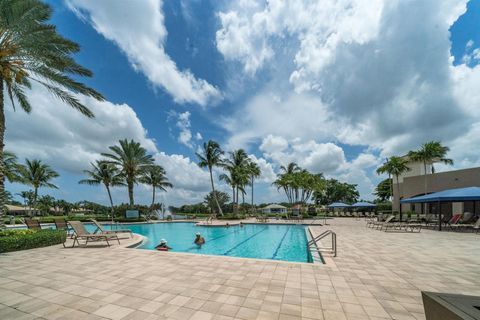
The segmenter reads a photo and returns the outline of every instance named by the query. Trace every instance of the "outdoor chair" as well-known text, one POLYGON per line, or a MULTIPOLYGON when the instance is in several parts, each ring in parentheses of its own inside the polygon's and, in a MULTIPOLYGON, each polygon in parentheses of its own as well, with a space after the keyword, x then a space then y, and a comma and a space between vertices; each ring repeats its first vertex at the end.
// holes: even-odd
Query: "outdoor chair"
POLYGON ((87 245, 90 240, 97 241, 106 241, 108 246, 110 246, 109 239, 117 240, 120 245, 120 240, 116 234, 93 233, 88 232, 85 228, 84 224, 79 221, 70 221, 68 222, 74 230, 73 240, 74 240, 72 247, 76 246, 75 245, 75 241, 80 247, 79 239, 85 239, 86 241, 85 245, 87 245))
POLYGON ((469 223, 471 223, 474 217, 475 217, 473 213, 469 212, 466 212, 461 215, 461 216, 457 221, 456 223, 450 224, 449 225, 450 229, 454 230, 458 230, 465 229, 469 223))
POLYGON ((382 215, 375 216, 375 213, 366 223, 366 227, 372 227, 372 228, 377 224, 381 222, 382 222, 382 215))
POLYGON ((460 220, 462 217, 462 215, 460 214, 454 214, 446 223, 446 227, 452 228, 453 230, 452 225, 456 225, 460 220))
POLYGON ((129 229, 125 229, 105 230, 103 226, 94 219, 90 219, 94 224, 97 228, 95 232, 93 233, 97 233, 99 231, 104 234, 112 234, 125 233, 129 233, 129 234, 132 239, 133 235, 133 232, 129 229))
POLYGON ((472 214, 472 216, 468 221, 472 223, 456 224, 451 226, 452 229, 457 230, 464 230, 468 231, 477 232, 477 234, 480 230, 480 218, 472 214), (473 219, 477 219, 476 221, 473 219))
POLYGON ((480 229, 480 217, 478 217, 476 222, 471 226, 472 231, 478 233, 479 233, 480 229))
POLYGON ((41 229, 41 226, 39 220, 35 219, 27 218, 24 220, 27 227, 28 229, 39 230, 41 229))
MULTIPOLYGON (((61 230, 66 232, 67 236, 68 237, 72 237, 73 234, 70 234, 71 228, 69 228, 69 227, 66 220, 62 219, 55 219, 54 221, 56 229, 57 230, 61 230)), ((65 242, 61 244, 63 244, 64 248, 65 246, 65 242)))
POLYGON ((391 215, 384 221, 375 221, 373 224, 372 228, 378 229, 382 230, 383 227, 391 222, 395 217, 395 215, 391 215))
POLYGON ((206 224, 212 224, 213 220, 213 218, 214 217, 210 216, 206 218, 205 223, 206 224))
POLYGON ((423 225, 419 223, 415 222, 410 222, 406 221, 408 222, 391 222, 383 225, 382 228, 385 232, 391 231, 410 232, 421 232, 422 227, 423 225))

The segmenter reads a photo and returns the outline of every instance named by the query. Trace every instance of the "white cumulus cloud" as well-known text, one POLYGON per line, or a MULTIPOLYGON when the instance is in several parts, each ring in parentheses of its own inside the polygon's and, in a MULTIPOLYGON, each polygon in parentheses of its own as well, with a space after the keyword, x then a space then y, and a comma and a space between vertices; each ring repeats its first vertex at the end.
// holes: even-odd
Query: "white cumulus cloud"
POLYGON ((168 34, 164 22, 165 18, 162 9, 163 2, 159 0, 128 1, 122 0, 104 0, 100 1, 90 0, 68 0, 67 4, 79 17, 91 23, 95 30, 109 40, 113 41, 127 56, 133 68, 145 74, 148 79, 155 85, 164 89, 170 94, 177 103, 195 103, 204 106, 221 98, 221 94, 217 88, 203 79, 198 79, 188 70, 179 70, 176 64, 165 51, 164 46, 168 34))

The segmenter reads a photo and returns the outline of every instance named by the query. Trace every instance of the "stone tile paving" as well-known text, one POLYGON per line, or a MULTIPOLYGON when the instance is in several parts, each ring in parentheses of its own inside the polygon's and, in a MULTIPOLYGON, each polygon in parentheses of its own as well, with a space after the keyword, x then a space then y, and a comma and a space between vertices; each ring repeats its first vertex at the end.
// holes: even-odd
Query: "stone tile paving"
POLYGON ((339 256, 326 265, 295 263, 130 249, 117 247, 97 247, 66 249, 58 246, 0 255, 0 319, 253 319, 424 319, 420 290, 444 291, 480 295, 480 235, 425 231, 418 234, 388 233, 365 228, 364 222, 353 219, 334 219, 325 227, 311 226, 314 233, 330 228, 338 234, 339 256))

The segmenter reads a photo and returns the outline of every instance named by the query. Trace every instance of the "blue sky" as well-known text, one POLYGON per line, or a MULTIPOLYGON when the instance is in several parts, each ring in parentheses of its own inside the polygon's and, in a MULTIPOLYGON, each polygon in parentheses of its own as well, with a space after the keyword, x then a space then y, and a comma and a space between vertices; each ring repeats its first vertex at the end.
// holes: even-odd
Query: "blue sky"
MULTIPOLYGON (((107 203, 103 189, 77 185, 85 168, 119 138, 132 138, 141 142, 167 170, 167 174, 176 187, 159 198, 169 205, 200 201, 209 190, 207 174, 196 166, 194 153, 203 141, 210 139, 220 142, 226 151, 244 147, 262 169, 263 174, 258 183, 257 202, 283 201, 283 196, 270 186, 280 165, 293 161, 306 169, 358 185, 363 199, 371 199, 374 186, 383 178, 376 175, 375 170, 385 157, 406 152, 431 139, 441 140, 452 149, 450 155, 455 161, 456 169, 480 164, 478 153, 472 152, 472 143, 480 147, 478 139, 480 114, 475 106, 480 100, 477 90, 480 74, 477 64, 480 59, 480 1, 425 1, 420 4, 381 0, 370 1, 366 4, 356 0, 332 0, 319 4, 306 1, 243 1, 239 3, 224 1, 169 1, 151 0, 142 2, 69 0, 65 1, 49 1, 54 10, 52 21, 63 35, 79 43, 82 49, 75 59, 94 72, 94 77, 84 81, 106 95, 107 102, 84 101, 98 116, 93 122, 85 119, 55 100, 40 88, 34 88, 32 93, 34 110, 31 115, 7 111, 7 149, 13 151, 21 158, 40 158, 60 172, 61 176, 56 182, 60 189, 40 191, 73 201, 85 199, 107 203)), ((136 188, 136 202, 149 203, 151 190, 141 185, 136 188)), ((115 189, 115 202, 127 202, 126 189, 115 189)), ((14 193, 28 188, 14 183, 7 188, 14 193)), ((228 190, 227 186, 219 184, 220 189, 228 190)))

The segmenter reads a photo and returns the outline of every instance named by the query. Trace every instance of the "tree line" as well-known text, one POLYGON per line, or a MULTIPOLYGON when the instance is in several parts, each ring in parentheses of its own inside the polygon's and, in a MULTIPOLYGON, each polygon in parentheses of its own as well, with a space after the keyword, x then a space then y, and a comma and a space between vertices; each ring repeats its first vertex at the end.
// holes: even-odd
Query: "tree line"
MULTIPOLYGON (((148 185, 152 187, 152 196, 151 209, 153 210, 155 206, 155 196, 157 190, 165 191, 173 186, 168 180, 165 169, 161 166, 154 163, 153 157, 147 153, 146 149, 133 140, 119 140, 119 144, 109 147, 110 152, 102 153, 103 159, 91 163, 91 168, 84 171, 88 178, 79 181, 80 184, 95 185, 103 185, 107 192, 113 219, 114 205, 111 193, 111 187, 120 186, 126 186, 128 191, 129 203, 130 208, 134 206, 134 185, 141 183, 148 185)), ((15 182, 25 184, 30 186, 34 189, 31 193, 27 192, 20 195, 27 199, 33 208, 37 208, 38 192, 40 187, 59 188, 50 181, 60 175, 48 165, 37 159, 26 159, 24 164, 19 163, 16 156, 11 152, 4 152, 4 166, 5 178, 10 182, 15 182)), ((43 203, 48 203, 48 198, 43 197, 43 203)))
POLYGON ((286 166, 280 166, 281 173, 278 174, 277 178, 273 183, 279 190, 283 191, 290 205, 297 204, 306 205, 308 201, 312 200, 318 205, 327 205, 333 202, 338 202, 353 203, 357 201, 359 197, 359 193, 356 184, 351 184, 339 181, 335 179, 326 179, 322 173, 312 173, 307 170, 300 167, 295 163, 291 162, 286 166))
POLYGON ((166 191, 174 186, 167 180, 165 168, 155 163, 153 158, 141 144, 133 140, 122 139, 117 145, 109 147, 110 152, 100 154, 105 158, 90 164, 92 169, 83 171, 89 178, 78 181, 80 184, 97 185, 103 185, 107 193, 110 202, 112 214, 112 220, 114 213, 114 205, 111 193, 111 187, 120 186, 126 186, 128 191, 129 205, 134 207, 134 186, 139 183, 150 185, 152 188, 152 196, 151 209, 154 210, 156 190, 166 191))

